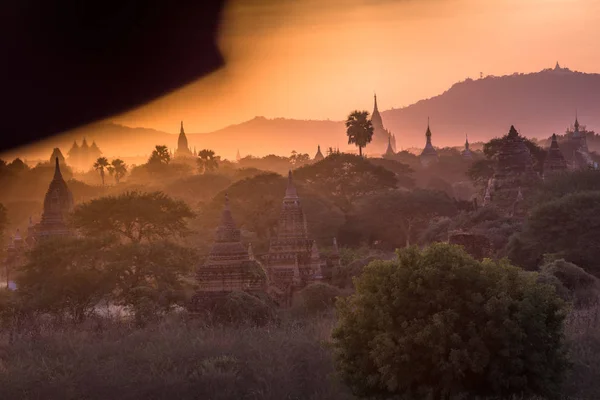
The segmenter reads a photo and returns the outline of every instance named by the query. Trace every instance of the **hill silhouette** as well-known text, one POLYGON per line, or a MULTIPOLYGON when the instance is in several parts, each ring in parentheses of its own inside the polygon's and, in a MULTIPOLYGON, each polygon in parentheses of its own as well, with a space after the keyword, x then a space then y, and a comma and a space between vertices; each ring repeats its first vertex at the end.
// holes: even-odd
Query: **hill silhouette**
MULTIPOLYGON (((381 111, 384 125, 396 135, 398 149, 421 148, 424 143, 427 118, 430 117, 434 146, 461 146, 467 133, 471 142, 485 141, 506 134, 510 125, 514 125, 525 136, 536 138, 547 138, 553 133, 562 134, 573 122, 577 111, 580 123, 590 130, 600 130, 600 74, 581 73, 558 67, 528 74, 516 74, 498 77, 490 76, 475 80, 470 79, 457 83, 440 95, 420 101, 404 108, 381 111)), ((287 155, 293 150, 314 155, 319 144, 324 152, 329 147, 339 147, 343 150, 355 149, 347 144, 343 121, 302 120, 256 117, 250 120, 208 133, 195 133, 185 129, 190 146, 199 149, 209 148, 226 158, 233 159, 238 149, 242 156, 250 154, 258 156, 269 154, 287 155)), ((76 139, 79 143, 84 136, 88 142, 95 140, 105 154, 111 156, 123 156, 148 155, 156 144, 163 144, 171 148, 176 147, 179 125, 175 124, 173 132, 168 133, 148 128, 132 128, 112 123, 98 123, 73 130, 30 147, 27 152, 29 157, 48 158, 54 147, 60 147, 65 154, 76 139)), ((386 150, 367 145, 366 154, 382 153, 386 150)), ((22 149, 11 153, 13 155, 25 153, 22 149)))

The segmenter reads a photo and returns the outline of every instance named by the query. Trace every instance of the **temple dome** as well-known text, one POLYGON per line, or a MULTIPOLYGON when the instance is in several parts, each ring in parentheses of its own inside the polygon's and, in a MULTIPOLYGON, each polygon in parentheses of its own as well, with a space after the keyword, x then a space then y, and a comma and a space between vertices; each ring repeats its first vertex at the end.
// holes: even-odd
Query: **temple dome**
POLYGON ((498 173, 533 173, 533 161, 531 153, 520 135, 512 125, 505 141, 498 154, 498 173))

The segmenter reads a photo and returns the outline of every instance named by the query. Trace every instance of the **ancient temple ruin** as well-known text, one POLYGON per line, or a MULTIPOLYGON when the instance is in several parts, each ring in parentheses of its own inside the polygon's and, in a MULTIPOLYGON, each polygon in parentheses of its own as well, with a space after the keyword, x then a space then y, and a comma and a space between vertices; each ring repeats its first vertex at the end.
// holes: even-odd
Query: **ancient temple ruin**
POLYGON ((324 159, 324 157, 321 151, 320 146, 319 144, 318 146, 317 153, 315 155, 313 160, 314 162, 318 162, 324 159))
POLYGON ((176 151, 174 153, 174 157, 179 158, 192 158, 194 155, 189 147, 187 137, 186 137, 183 125, 183 121, 181 121, 180 130, 177 147, 176 151))
POLYGON ((382 118, 378 108, 376 95, 374 95, 374 107, 371 118, 373 129, 372 144, 376 149, 380 149, 378 152, 380 153, 383 149, 385 145, 391 146, 393 152, 396 152, 396 140, 395 136, 388 130, 384 127, 382 118))
POLYGON ((559 147, 556 134, 553 134, 551 144, 548 150, 548 153, 545 160, 543 170, 545 178, 553 174, 563 172, 567 170, 567 163, 559 147))
POLYGON ((204 263, 197 267, 196 276, 199 285, 198 296, 208 296, 223 295, 234 291, 257 292, 266 292, 266 275, 260 263, 256 261, 252 253, 251 246, 247 249, 242 245, 240 230, 237 228, 230 209, 228 198, 226 194, 224 207, 222 212, 220 224, 216 232, 215 239, 208 256, 204 263))
POLYGON ((322 260, 316 242, 309 237, 307 223, 296 188, 293 182, 291 170, 288 175, 288 182, 279 220, 277 234, 271 241, 269 251, 265 259, 266 266, 271 293, 279 302, 285 304, 289 301, 294 290, 301 288, 312 282, 323 279, 323 267, 326 267, 326 262, 322 260))
POLYGON ((36 240, 54 236, 63 236, 73 234, 67 224, 67 215, 72 211, 74 203, 72 194, 60 171, 59 159, 55 158, 55 173, 44 198, 43 209, 41 220, 38 224, 31 226, 28 233, 36 240))
POLYGON ((511 126, 509 132, 505 137, 504 143, 500 149, 498 154, 498 158, 494 176, 489 180, 484 197, 484 205, 490 204, 494 204, 508 214, 514 215, 516 210, 522 210, 523 199, 527 194, 532 186, 539 182, 541 178, 533 168, 533 158, 527 146, 515 128, 511 126))

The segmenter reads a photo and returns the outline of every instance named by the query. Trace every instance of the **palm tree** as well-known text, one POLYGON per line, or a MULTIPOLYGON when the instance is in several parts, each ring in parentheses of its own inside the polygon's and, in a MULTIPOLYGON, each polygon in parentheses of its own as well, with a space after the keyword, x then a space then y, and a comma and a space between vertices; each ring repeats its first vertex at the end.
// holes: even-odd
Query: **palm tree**
POLYGON ((118 184, 120 180, 127 172, 127 166, 122 159, 114 159, 108 167, 108 170, 110 174, 114 176, 116 183, 118 184))
POLYGON ((168 164, 171 159, 167 146, 163 145, 157 145, 153 151, 148 161, 149 164, 155 164, 153 163, 162 164, 168 164))
POLYGON ((212 172, 218 168, 218 160, 215 155, 214 151, 205 149, 199 152, 198 155, 197 162, 200 173, 212 172))
POLYGON ((348 144, 355 144, 359 149, 359 154, 362 158, 362 150, 366 145, 372 141, 373 131, 373 127, 371 122, 368 117, 370 112, 366 111, 360 111, 356 110, 349 115, 345 123, 346 128, 347 128, 348 144))
POLYGON ((101 180, 102 178, 102 185, 104 186, 105 182, 104 177, 104 173, 105 169, 109 166, 108 160, 104 157, 99 157, 96 161, 93 166, 94 169, 100 172, 101 180))

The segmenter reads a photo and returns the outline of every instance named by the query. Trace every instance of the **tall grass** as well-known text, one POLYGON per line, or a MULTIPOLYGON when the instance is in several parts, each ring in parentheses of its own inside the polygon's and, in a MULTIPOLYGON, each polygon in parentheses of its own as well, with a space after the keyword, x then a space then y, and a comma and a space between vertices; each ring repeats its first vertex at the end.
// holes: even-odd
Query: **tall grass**
MULTIPOLYGON (((0 399, 42 399, 46 400, 63 399, 125 399, 212 400, 249 399, 284 400, 301 399, 350 400, 354 398, 336 376, 328 342, 336 319, 330 312, 316 317, 299 319, 283 318, 279 323, 258 328, 249 326, 239 327, 207 326, 196 319, 186 318, 185 314, 170 316, 159 323, 140 329, 116 320, 99 319, 77 326, 38 322, 35 328, 26 330, 9 341, 8 334, 3 333, 0 338, 0 399)), ((572 311, 568 319, 566 331, 569 340, 573 369, 565 388, 567 399, 600 399, 600 311, 596 309, 572 311)))

